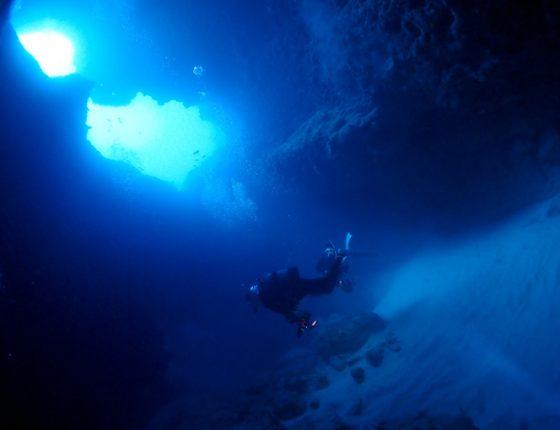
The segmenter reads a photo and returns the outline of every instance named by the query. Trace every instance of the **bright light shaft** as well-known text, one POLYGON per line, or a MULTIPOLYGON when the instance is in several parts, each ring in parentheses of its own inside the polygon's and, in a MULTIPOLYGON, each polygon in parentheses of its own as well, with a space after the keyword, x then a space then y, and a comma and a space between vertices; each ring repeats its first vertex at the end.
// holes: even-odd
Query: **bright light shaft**
POLYGON ((88 112, 86 124, 89 128, 87 137, 91 144, 106 158, 127 162, 144 174, 173 184, 177 189, 181 189, 189 172, 197 167, 213 154, 217 145, 218 133, 213 124, 201 118, 198 107, 194 106, 187 107, 181 102, 173 100, 160 104, 150 96, 139 93, 127 106, 110 106, 98 105, 90 99, 88 103, 88 112))

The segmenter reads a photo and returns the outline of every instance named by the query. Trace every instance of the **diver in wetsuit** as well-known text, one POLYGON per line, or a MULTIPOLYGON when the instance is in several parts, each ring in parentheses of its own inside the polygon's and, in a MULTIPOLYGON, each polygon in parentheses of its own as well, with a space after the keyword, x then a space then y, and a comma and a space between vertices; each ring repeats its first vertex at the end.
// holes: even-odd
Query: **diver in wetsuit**
POLYGON ((346 252, 341 250, 334 250, 334 254, 329 257, 330 261, 322 276, 314 278, 302 278, 299 274, 299 270, 295 267, 284 270, 271 272, 254 285, 249 288, 246 297, 256 310, 262 305, 268 309, 282 314, 290 323, 298 324, 298 337, 308 328, 314 328, 317 324, 317 320, 312 320, 309 313, 298 309, 299 303, 304 297, 329 294, 338 286, 342 286, 341 277, 345 269, 346 252))

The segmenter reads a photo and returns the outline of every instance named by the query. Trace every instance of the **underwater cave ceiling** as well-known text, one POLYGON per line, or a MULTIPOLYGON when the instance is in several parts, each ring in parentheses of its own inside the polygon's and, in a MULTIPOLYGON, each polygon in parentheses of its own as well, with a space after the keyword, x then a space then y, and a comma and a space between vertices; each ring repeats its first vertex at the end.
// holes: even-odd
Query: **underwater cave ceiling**
MULTIPOLYGON (((330 83, 331 102, 316 109, 270 156, 269 166, 280 175, 288 188, 310 191, 328 200, 342 202, 353 200, 363 207, 377 198, 403 209, 453 214, 486 211, 491 216, 502 216, 558 191, 557 176, 560 158, 560 131, 558 126, 557 105, 560 83, 557 72, 560 61, 560 5, 551 1, 530 2, 379 1, 352 1, 328 2, 336 12, 335 33, 338 39, 328 41, 344 66, 323 70, 323 84, 330 83)), ((323 42, 320 35, 312 35, 315 49, 323 42)))
POLYGON ((367 0, 286 2, 273 0, 266 3, 277 25, 266 42, 247 52, 249 60, 238 59, 236 67, 249 76, 246 91, 258 95, 270 106, 261 122, 274 125, 254 137, 257 141, 272 142, 264 156, 263 170, 273 173, 273 181, 283 189, 295 189, 318 200, 339 202, 375 211, 376 200, 399 211, 464 213, 490 210, 500 217, 558 191, 557 172, 560 160, 560 133, 558 129, 557 104, 560 85, 557 72, 560 61, 560 7, 557 2, 543 0, 538 2, 417 0, 413 1, 367 0), (250 61, 263 55, 262 49, 281 55, 273 61, 250 61), (283 85, 292 88, 290 97, 278 94, 283 85), (316 26, 317 18, 329 25, 316 26))

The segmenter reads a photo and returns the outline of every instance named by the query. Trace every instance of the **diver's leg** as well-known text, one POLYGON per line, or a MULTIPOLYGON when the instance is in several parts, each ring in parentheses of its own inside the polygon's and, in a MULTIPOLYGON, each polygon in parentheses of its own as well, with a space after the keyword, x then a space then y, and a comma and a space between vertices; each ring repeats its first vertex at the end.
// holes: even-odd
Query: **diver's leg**
POLYGON ((299 318, 297 322, 297 336, 300 337, 306 329, 311 329, 316 327, 319 321, 311 319, 310 313, 305 311, 300 311, 298 310, 293 313, 299 315, 299 318))
POLYGON ((309 295, 322 295, 331 293, 337 285, 337 279, 329 277, 319 277, 321 278, 304 279, 300 279, 299 290, 301 293, 302 297, 309 295))

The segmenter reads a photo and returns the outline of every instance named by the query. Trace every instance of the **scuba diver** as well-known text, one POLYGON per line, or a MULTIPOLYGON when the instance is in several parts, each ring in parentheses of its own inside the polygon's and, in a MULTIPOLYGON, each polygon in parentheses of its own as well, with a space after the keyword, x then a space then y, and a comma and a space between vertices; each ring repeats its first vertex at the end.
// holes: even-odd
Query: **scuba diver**
POLYGON ((305 297, 327 294, 331 293, 336 287, 344 287, 342 280, 342 275, 348 268, 346 260, 351 236, 348 232, 346 240, 346 246, 344 250, 337 250, 330 241, 319 263, 322 275, 315 278, 301 278, 297 267, 292 267, 284 270, 271 272, 254 285, 250 287, 246 294, 247 300, 252 304, 255 311, 262 306, 268 309, 282 314, 290 323, 297 324, 297 336, 301 336, 306 329, 317 327, 317 320, 311 319, 310 313, 298 309, 299 302, 305 297))

